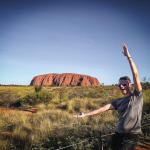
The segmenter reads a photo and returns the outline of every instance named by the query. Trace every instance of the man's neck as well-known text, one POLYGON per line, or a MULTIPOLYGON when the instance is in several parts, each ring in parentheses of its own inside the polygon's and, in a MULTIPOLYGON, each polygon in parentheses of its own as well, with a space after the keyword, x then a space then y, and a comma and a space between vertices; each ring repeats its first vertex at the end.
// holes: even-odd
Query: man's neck
POLYGON ((126 95, 126 97, 130 96, 132 94, 130 90, 126 95))

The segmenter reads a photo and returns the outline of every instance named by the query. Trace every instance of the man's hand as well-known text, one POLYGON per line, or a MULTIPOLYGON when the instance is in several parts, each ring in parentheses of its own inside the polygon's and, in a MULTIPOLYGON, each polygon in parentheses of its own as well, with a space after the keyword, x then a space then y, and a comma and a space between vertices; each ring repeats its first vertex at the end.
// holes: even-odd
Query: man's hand
POLYGON ((81 113, 77 115, 74 115, 75 118, 82 118, 86 116, 85 113, 81 113))
POLYGON ((123 52, 124 56, 129 57, 127 58, 131 57, 130 52, 129 54, 128 48, 126 44, 124 44, 123 47, 123 52))

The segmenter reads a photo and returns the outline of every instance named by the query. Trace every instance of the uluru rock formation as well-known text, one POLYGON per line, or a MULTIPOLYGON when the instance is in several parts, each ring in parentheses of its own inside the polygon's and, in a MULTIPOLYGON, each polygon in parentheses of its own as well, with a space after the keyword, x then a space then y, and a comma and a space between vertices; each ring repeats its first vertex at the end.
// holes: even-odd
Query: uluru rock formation
POLYGON ((42 85, 40 86, 98 86, 100 85, 99 81, 95 78, 87 75, 76 74, 72 73, 67 73, 57 74, 53 73, 51 74, 39 75, 34 77, 31 82, 30 85, 38 86, 42 85))

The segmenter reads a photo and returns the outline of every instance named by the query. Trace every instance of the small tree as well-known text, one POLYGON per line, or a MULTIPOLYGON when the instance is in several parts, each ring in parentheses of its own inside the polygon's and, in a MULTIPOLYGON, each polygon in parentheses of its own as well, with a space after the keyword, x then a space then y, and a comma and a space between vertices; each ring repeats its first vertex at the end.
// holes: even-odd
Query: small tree
POLYGON ((39 86, 35 86, 35 92, 37 93, 41 91, 42 90, 42 86, 41 85, 39 86))
POLYGON ((147 78, 146 76, 144 77, 143 78, 141 83, 142 83, 143 90, 144 89, 150 89, 150 78, 147 78))

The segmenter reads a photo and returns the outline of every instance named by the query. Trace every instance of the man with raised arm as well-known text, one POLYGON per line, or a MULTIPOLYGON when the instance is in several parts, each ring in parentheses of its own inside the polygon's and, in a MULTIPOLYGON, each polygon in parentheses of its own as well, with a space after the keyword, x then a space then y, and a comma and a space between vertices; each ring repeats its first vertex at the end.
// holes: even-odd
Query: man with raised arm
POLYGON ((116 100, 114 100, 110 103, 96 110, 92 111, 88 113, 83 113, 77 116, 82 118, 87 116, 91 116, 99 114, 108 110, 117 110, 117 111, 119 115, 119 119, 117 125, 116 131, 112 138, 112 144, 111 146, 113 150, 134 150, 135 147, 137 143, 139 134, 141 134, 141 121, 143 102, 142 91, 142 87, 140 82, 139 75, 137 68, 128 50, 128 49, 127 45, 123 45, 123 53, 124 55, 127 59, 129 63, 132 72, 134 84, 134 90, 132 93, 130 89, 131 87, 131 81, 129 77, 128 76, 124 76, 119 78, 119 87, 124 97, 116 100))

